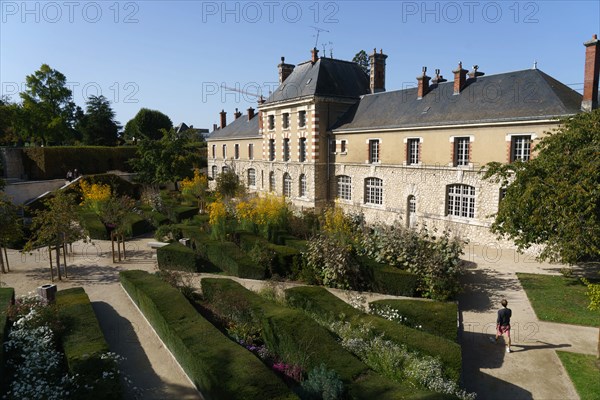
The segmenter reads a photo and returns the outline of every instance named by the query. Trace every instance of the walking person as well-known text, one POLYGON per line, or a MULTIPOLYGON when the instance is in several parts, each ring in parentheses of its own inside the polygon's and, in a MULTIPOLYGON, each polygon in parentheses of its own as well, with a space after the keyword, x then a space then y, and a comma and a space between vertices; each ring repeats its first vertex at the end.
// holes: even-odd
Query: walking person
POLYGON ((506 352, 509 353, 511 352, 510 348, 511 344, 510 328, 510 319, 512 315, 512 311, 507 307, 508 303, 506 299, 502 299, 501 304, 504 307, 498 311, 497 315, 496 328, 496 334, 495 339, 490 338, 490 340, 496 343, 499 337, 506 334, 506 352))

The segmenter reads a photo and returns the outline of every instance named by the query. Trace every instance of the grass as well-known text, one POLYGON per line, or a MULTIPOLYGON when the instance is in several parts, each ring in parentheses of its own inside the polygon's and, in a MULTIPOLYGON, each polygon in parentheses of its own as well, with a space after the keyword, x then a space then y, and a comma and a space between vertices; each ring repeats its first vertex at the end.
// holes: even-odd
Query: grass
POLYGON ((561 276, 551 276, 547 275, 518 273, 517 275, 531 303, 538 318, 546 321, 578 325, 591 326, 595 327, 600 326, 600 311, 592 311, 588 309, 589 299, 586 294, 587 288, 578 278, 568 278, 561 276))
POLYGON ((592 400, 600 398, 600 361, 593 355, 580 354, 560 351, 556 351, 575 387, 577 392, 582 400, 592 400))

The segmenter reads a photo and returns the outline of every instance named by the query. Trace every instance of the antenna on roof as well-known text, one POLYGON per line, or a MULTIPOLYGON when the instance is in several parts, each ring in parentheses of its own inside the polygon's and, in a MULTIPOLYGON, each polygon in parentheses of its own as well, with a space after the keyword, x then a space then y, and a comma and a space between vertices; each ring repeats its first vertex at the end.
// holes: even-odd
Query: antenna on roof
MULTIPOLYGON (((328 43, 322 43, 323 49, 323 57, 326 57, 327 52, 326 47, 328 45, 333 45, 333 42, 329 41, 328 43)), ((333 58, 332 51, 332 46, 330 49, 330 58, 333 58)))
POLYGON ((329 31, 325 29, 314 26, 309 26, 312 28, 316 30, 317 34, 312 36, 314 37, 316 36, 315 45, 314 43, 314 48, 316 48, 318 44, 318 42, 319 36, 321 32, 325 32, 329 33, 329 31))
POLYGON ((532 68, 532 69, 536 70, 537 68, 537 66, 538 62, 536 61, 535 60, 532 68))

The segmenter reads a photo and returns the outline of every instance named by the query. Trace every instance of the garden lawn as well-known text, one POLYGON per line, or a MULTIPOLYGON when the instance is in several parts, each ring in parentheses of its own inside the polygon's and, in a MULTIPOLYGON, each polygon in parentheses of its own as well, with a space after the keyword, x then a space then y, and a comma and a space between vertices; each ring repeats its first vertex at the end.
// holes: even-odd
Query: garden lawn
POLYGON ((575 387, 577 392, 582 400, 594 400, 600 398, 600 360, 593 355, 580 354, 568 352, 556 351, 569 375, 575 387))
POLYGON ((568 278, 561 276, 554 276, 535 274, 518 273, 517 275, 522 285, 525 290, 537 316, 541 320, 562 323, 597 327, 600 326, 600 311, 592 311, 588 309, 589 299, 586 294, 587 288, 578 278, 568 278))

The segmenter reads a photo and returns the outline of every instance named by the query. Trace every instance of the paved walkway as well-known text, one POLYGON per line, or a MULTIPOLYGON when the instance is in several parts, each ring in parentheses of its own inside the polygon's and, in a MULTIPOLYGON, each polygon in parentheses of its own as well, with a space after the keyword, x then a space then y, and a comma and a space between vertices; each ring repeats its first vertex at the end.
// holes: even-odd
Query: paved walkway
POLYGON ((528 299, 516 276, 516 272, 558 274, 560 266, 537 262, 511 250, 471 246, 465 257, 471 262, 465 279, 466 289, 459 299, 459 306, 462 325, 461 340, 464 370, 464 384, 468 390, 476 392, 480 399, 579 399, 575 389, 557 355, 556 350, 568 351, 587 354, 597 354, 598 328, 543 322, 538 320, 528 299), (513 313, 512 322, 512 352, 507 354, 503 345, 491 343, 488 338, 495 334, 496 314, 502 298, 506 298, 513 313))

